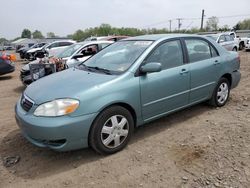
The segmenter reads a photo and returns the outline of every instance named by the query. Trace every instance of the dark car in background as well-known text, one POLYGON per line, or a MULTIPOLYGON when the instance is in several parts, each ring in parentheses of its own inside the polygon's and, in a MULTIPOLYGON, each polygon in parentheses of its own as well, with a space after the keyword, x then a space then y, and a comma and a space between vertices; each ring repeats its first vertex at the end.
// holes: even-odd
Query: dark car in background
POLYGON ((10 73, 15 71, 15 66, 13 62, 11 61, 13 61, 15 57, 12 55, 7 55, 3 53, 0 53, 0 76, 6 74, 10 73))
POLYGON ((48 43, 42 42, 44 43, 39 43, 32 45, 34 46, 28 47, 24 47, 19 50, 19 54, 21 59, 26 59, 24 58, 28 59, 28 55, 27 52, 32 49, 34 49, 41 48, 47 44, 48 43))

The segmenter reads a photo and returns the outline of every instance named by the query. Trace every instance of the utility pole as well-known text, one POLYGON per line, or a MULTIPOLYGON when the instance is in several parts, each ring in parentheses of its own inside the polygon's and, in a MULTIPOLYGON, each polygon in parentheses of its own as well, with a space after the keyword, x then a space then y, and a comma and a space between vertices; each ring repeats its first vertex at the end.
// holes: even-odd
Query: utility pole
POLYGON ((169 25, 170 23, 169 27, 170 33, 172 29, 171 28, 172 24, 172 20, 169 20, 169 25))
POLYGON ((204 13, 205 12, 203 8, 202 12, 201 23, 201 27, 200 29, 202 32, 203 28, 204 16, 205 16, 204 13))
POLYGON ((178 30, 179 32, 182 24, 181 23, 182 18, 177 18, 178 22, 178 30))

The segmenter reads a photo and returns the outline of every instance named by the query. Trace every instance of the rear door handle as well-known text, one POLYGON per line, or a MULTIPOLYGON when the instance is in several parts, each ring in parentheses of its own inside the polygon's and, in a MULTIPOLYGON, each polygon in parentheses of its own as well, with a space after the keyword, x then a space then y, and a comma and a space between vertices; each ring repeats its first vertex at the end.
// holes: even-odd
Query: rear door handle
POLYGON ((221 63, 217 60, 215 60, 214 63, 216 65, 220 64, 221 63))
POLYGON ((182 69, 180 72, 181 75, 186 74, 189 72, 187 69, 182 69))

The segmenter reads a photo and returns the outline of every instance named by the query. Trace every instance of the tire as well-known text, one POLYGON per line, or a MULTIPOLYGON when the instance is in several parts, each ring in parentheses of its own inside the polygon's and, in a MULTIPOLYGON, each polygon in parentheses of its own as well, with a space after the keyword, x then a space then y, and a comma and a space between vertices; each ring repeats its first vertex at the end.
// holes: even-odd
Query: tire
POLYGON ((239 50, 243 50, 244 46, 244 43, 242 41, 239 45, 239 50))
POLYGON ((229 98, 230 92, 230 85, 228 79, 227 79, 223 77, 219 80, 219 81, 217 85, 218 86, 216 86, 211 99, 210 98, 209 104, 216 107, 220 107, 224 106, 227 102, 229 98))
POLYGON ((234 47, 232 51, 238 52, 237 51, 237 47, 234 47))
POLYGON ((97 152, 101 154, 112 154, 117 152, 123 149, 127 144, 133 132, 134 128, 134 121, 132 116, 130 112, 126 109, 120 106, 111 106, 100 113, 97 117, 92 125, 89 136, 89 143, 92 148, 97 152))

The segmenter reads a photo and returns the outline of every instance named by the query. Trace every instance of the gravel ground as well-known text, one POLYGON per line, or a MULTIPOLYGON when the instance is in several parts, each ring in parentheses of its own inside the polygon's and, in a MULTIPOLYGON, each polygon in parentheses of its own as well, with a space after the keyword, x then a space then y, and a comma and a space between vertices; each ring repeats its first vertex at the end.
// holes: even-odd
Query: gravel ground
POLYGON ((231 92, 231 96, 227 105, 222 108, 214 108, 201 104, 160 119, 137 129, 128 146, 122 152, 109 156, 102 156, 95 153, 91 149, 62 153, 36 147, 25 140, 21 135, 14 118, 14 105, 24 88, 19 80, 19 71, 24 62, 16 61, 16 71, 9 75, 0 77, 0 169, 0 187, 98 187, 148 187, 191 188, 206 187, 245 188, 250 187, 250 91, 250 52, 240 52, 242 79, 239 86, 231 92))

